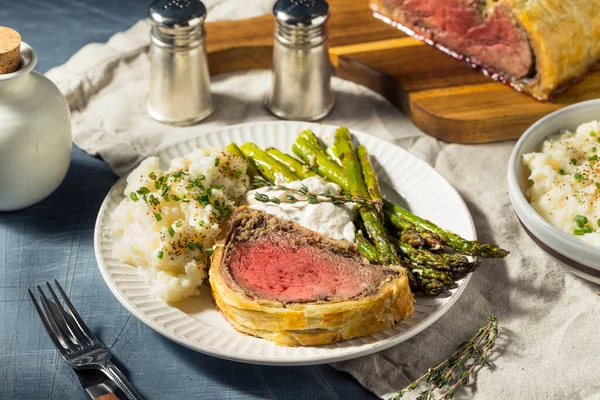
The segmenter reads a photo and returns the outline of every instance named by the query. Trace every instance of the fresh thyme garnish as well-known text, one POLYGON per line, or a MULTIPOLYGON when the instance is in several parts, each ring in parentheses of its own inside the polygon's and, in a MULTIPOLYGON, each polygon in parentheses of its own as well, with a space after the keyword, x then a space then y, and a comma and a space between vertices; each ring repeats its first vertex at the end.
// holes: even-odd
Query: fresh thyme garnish
POLYGON ((434 367, 429 369, 428 372, 399 392, 391 400, 397 400, 403 397, 407 393, 417 389, 420 384, 427 386, 419 393, 417 400, 434 400, 434 391, 438 390, 441 396, 438 400, 451 400, 459 387, 468 385, 472 373, 478 366, 489 365, 488 355, 495 345, 498 332, 497 319, 495 315, 490 315, 487 324, 478 331, 469 341, 462 343, 451 357, 434 367))
POLYGON ((295 189, 282 185, 274 184, 257 176, 254 179, 254 187, 265 187, 272 191, 280 190, 288 192, 284 199, 276 197, 271 197, 264 193, 255 193, 254 197, 256 201, 264 203, 272 203, 278 205, 282 203, 286 203, 293 204, 299 202, 307 202, 311 204, 316 204, 324 202, 330 202, 336 205, 347 203, 355 203, 361 206, 374 206, 379 210, 383 204, 381 200, 374 200, 343 193, 341 194, 333 194, 330 190, 320 193, 312 193, 307 186, 303 185, 299 189, 295 189))

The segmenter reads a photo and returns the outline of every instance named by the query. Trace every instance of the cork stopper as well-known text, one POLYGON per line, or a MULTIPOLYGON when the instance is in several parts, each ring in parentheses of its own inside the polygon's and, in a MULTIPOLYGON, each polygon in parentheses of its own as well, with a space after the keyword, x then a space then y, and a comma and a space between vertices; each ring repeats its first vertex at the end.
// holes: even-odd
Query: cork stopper
POLYGON ((20 61, 20 53, 21 37, 19 33, 10 28, 0 26, 0 74, 6 74, 11 73, 19 69, 20 61))

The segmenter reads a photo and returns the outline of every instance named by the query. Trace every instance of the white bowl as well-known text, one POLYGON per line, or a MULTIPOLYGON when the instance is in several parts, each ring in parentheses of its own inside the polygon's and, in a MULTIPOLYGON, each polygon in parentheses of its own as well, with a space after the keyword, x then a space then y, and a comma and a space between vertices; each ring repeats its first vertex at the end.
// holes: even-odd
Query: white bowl
POLYGON ((525 230, 540 247, 549 254, 564 264, 574 273, 590 281, 600 284, 600 247, 592 245, 566 233, 553 226, 534 210, 524 195, 528 186, 529 169, 523 164, 522 158, 524 154, 540 150, 542 144, 547 137, 560 131, 566 129, 573 131, 582 123, 600 119, 600 99, 579 103, 563 108, 544 117, 532 125, 523 135, 517 143, 511 154, 508 167, 508 189, 511 202, 516 213, 525 230))

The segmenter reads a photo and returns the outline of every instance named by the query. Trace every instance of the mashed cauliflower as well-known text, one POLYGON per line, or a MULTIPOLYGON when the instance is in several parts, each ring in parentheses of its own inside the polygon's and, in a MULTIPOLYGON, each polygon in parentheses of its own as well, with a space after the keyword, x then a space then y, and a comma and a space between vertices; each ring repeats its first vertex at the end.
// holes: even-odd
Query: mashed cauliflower
POLYGON ((117 258, 123 262, 139 267, 140 273, 153 283, 156 295, 167 302, 175 302, 197 293, 199 287, 206 279, 209 259, 217 235, 219 223, 229 215, 235 206, 248 190, 250 181, 246 173, 247 166, 245 160, 219 149, 197 149, 185 157, 172 160, 170 167, 165 172, 159 167, 159 158, 151 157, 145 160, 128 176, 124 199, 113 213, 113 226, 112 233, 121 237, 114 250, 117 258))
POLYGON ((527 193, 530 202, 534 209, 550 223, 563 231, 594 245, 600 246, 600 229, 599 225, 600 211, 600 120, 579 125, 575 132, 565 131, 547 139, 543 144, 540 151, 523 155, 524 164, 529 167, 531 173, 529 178, 532 183, 527 193))

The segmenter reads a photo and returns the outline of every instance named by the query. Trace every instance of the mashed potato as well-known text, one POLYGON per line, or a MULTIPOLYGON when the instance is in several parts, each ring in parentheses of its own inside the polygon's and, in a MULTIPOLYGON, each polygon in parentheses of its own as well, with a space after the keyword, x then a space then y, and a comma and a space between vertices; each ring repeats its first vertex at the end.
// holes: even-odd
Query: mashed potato
POLYGON ((246 173, 246 161, 219 149, 208 148, 196 150, 184 157, 172 160, 169 170, 164 171, 160 168, 158 158, 152 157, 145 160, 128 176, 124 199, 113 213, 113 234, 121 237, 114 250, 117 258, 123 262, 139 267, 140 273, 153 283, 156 295, 167 302, 175 302, 197 293, 198 287, 207 279, 207 268, 212 247, 219 232, 219 223, 226 218, 247 191, 250 181, 246 173))
POLYGON ((593 121, 579 126, 575 132, 565 131, 547 139, 543 144, 540 152, 530 153, 523 156, 524 164, 529 167, 531 173, 529 178, 532 183, 527 193, 530 203, 536 211, 554 226, 589 243, 600 246, 600 230, 599 226, 600 206, 600 121, 593 121))

